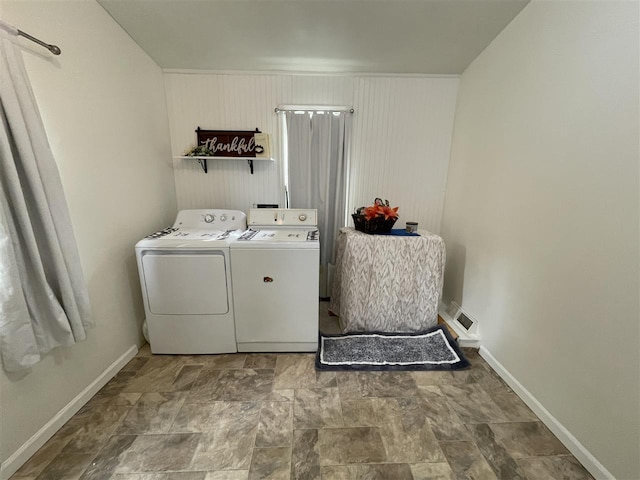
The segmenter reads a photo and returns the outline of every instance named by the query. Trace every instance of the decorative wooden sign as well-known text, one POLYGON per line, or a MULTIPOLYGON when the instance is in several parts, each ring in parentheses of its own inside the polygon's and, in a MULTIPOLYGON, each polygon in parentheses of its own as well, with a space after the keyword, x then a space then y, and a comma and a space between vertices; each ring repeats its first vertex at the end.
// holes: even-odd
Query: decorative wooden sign
POLYGON ((269 135, 261 133, 257 128, 255 131, 211 130, 203 130, 198 127, 196 131, 197 135, 197 145, 204 147, 212 152, 211 156, 215 157, 230 158, 270 158, 270 148, 269 135))

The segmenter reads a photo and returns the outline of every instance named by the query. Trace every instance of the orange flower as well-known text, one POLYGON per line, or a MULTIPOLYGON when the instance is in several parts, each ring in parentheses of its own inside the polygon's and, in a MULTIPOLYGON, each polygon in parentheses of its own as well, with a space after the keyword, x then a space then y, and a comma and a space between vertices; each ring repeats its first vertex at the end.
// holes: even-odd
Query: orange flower
POLYGON ((381 198, 376 198, 373 205, 366 207, 359 207, 354 214, 364 218, 364 220, 369 221, 379 218, 386 220, 397 220, 398 216, 398 207, 391 208, 387 199, 383 201, 381 198))
POLYGON ((374 205, 374 206, 367 207, 363 210, 363 214, 364 214, 366 220, 370 220, 376 217, 378 213, 378 207, 374 205))
POLYGON ((399 216, 397 212, 399 207, 396 207, 392 208, 388 206, 379 206, 378 209, 381 215, 384 215, 385 220, 391 219, 395 219, 399 216))

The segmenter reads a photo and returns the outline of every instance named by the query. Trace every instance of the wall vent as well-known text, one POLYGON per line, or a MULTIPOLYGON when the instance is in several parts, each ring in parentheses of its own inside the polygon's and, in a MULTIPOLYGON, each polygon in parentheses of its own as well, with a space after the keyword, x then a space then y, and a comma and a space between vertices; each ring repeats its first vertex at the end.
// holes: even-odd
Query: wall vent
POLYGON ((460 312, 460 313, 456 319, 468 332, 472 326, 473 326, 474 322, 462 312, 460 312))
POLYGON ((439 314, 454 331, 459 334, 458 342, 461 346, 476 347, 480 347, 480 339, 477 320, 462 309, 462 307, 455 302, 451 302, 449 309, 443 304, 440 305, 439 314))
POLYGON ((455 302, 451 302, 452 306, 455 308, 456 312, 453 318, 454 322, 466 331, 469 335, 477 335, 478 328, 478 322, 466 312, 455 302))

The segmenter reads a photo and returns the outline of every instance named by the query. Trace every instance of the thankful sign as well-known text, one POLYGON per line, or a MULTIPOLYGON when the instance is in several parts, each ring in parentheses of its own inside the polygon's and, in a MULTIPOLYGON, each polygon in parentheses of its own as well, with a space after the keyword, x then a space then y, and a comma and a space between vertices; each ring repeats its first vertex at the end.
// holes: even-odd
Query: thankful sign
POLYGON ((198 146, 202 146, 212 152, 213 157, 239 157, 252 158, 269 157, 270 153, 270 147, 269 136, 258 131, 240 131, 218 130, 203 130, 199 128, 196 130, 198 146))

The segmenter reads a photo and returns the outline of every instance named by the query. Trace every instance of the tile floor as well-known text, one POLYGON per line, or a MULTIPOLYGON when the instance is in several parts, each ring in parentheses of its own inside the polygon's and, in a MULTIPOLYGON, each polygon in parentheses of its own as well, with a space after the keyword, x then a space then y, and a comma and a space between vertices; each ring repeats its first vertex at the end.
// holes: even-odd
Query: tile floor
MULTIPOLYGON (((473 350, 466 350, 473 367, 459 372, 315 372, 312 354, 245 354, 202 356, 152 356, 147 346, 18 471, 11 479, 159 480, 321 479, 326 480, 371 479, 479 479, 592 479, 582 466, 473 350)), ((335 323, 323 315, 321 329, 335 331, 335 323)))

